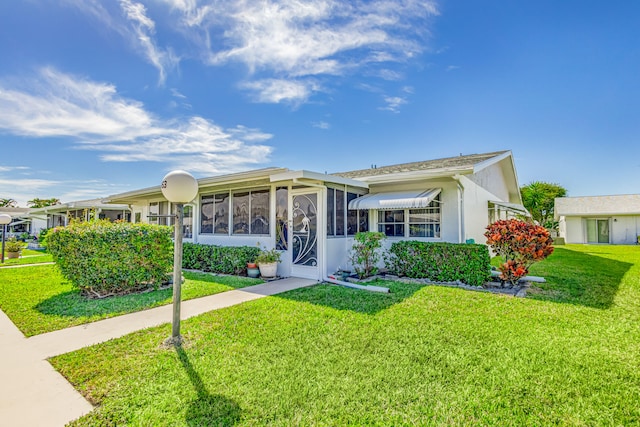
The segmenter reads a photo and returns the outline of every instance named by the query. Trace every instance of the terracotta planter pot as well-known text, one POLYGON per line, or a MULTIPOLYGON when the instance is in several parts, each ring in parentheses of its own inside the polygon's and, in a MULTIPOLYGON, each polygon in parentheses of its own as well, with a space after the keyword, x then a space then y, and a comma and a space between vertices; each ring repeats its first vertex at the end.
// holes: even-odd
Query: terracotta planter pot
POLYGON ((6 258, 9 259, 14 259, 19 258, 20 254, 19 252, 6 252, 6 258))
POLYGON ((253 269, 257 268, 257 264, 255 263, 247 263, 247 268, 249 269, 253 269))
POLYGON ((261 276, 267 278, 271 278, 276 276, 277 268, 277 262, 272 262, 274 263, 265 263, 259 264, 259 268, 261 276))

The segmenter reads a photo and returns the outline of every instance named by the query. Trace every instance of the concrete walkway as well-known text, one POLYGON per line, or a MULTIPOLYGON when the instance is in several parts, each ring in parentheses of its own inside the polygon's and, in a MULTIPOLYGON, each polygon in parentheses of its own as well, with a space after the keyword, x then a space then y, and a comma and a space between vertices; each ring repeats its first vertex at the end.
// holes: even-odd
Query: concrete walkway
MULTIPOLYGON (((0 354, 0 427, 36 426, 40 427, 61 426, 91 411, 93 407, 45 360, 50 357, 123 336, 132 332, 170 322, 172 317, 172 305, 168 305, 26 338, 0 309, 0 339, 2 343, 0 354)), ((210 311, 316 284, 314 280, 295 278, 289 278, 181 302, 181 319, 186 319, 210 311)))

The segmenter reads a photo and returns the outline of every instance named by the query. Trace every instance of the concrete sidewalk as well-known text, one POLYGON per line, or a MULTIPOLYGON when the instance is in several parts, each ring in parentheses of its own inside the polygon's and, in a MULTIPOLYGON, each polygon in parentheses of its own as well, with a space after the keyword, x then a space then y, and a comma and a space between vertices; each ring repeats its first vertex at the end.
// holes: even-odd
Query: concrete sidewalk
MULTIPOLYGON (((143 329, 170 322, 172 317, 172 304, 143 311, 26 338, 0 309, 0 339, 2 343, 0 354, 0 426, 61 426, 91 411, 93 407, 59 374, 53 369, 46 359, 128 334, 143 329)), ((295 278, 289 278, 181 302, 181 319, 186 319, 210 311, 316 284, 314 280, 295 278)))

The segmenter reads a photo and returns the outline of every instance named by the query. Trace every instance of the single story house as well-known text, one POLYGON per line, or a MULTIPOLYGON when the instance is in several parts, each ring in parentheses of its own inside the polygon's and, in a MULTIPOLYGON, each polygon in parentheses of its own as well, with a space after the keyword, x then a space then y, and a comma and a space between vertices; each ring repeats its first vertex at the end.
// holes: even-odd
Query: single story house
POLYGON ((11 235, 17 235, 25 232, 29 233, 31 230, 31 219, 29 216, 30 208, 8 207, 0 207, 0 214, 8 214, 11 218, 11 223, 7 225, 6 231, 11 235))
POLYGON ((131 214, 129 205, 106 204, 100 199, 92 199, 88 200, 76 201, 39 208, 30 209, 29 216, 32 222, 32 233, 37 234, 41 229, 67 225, 70 219, 75 218, 82 218, 86 220, 90 219, 90 216, 95 214, 98 218, 103 219, 131 221, 131 214))
MULTIPOLYGON (((484 242, 485 227, 496 219, 528 214, 522 204, 517 176, 511 151, 460 156, 331 174, 281 168, 269 168, 198 179, 199 192, 195 199, 185 206, 184 236, 187 241, 205 244, 237 246, 244 245, 276 248, 282 251, 282 260, 278 267, 278 274, 322 280, 339 269, 350 269, 349 255, 355 233, 359 231, 381 231, 387 235, 386 244, 403 239, 443 242, 484 242)), ((130 205, 133 221, 171 225, 172 220, 166 216, 173 211, 170 203, 165 200, 159 186, 113 195, 102 202, 130 205)))
POLYGON ((633 195, 618 195, 556 198, 554 204, 554 215, 559 224, 559 236, 565 239, 565 243, 600 244, 636 244, 640 230, 640 194, 633 195))

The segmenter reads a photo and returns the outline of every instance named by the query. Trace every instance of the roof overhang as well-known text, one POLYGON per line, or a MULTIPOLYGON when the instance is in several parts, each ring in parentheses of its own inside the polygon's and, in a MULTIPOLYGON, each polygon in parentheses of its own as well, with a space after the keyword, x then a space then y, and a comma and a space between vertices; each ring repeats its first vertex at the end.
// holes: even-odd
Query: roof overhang
POLYGON ((436 188, 427 190, 411 191, 390 192, 370 194, 365 195, 350 201, 348 205, 348 209, 373 209, 380 210, 403 209, 413 209, 426 208, 440 193, 443 189, 436 188))
POLYGON ((473 167, 459 167, 457 168, 451 168, 423 171, 396 172, 387 174, 362 177, 358 178, 358 180, 370 184, 379 184, 399 182, 407 182, 427 179, 450 178, 456 175, 467 175, 473 173, 473 167))
POLYGON ((343 185, 360 188, 369 188, 368 184, 360 180, 351 179, 329 174, 325 174, 306 170, 298 170, 294 171, 288 171, 272 175, 270 177, 270 182, 277 182, 293 180, 307 180, 328 183, 343 185))
POLYGON ((526 215, 524 216, 530 217, 531 215, 527 209, 522 205, 521 204, 513 203, 498 201, 489 201, 489 204, 493 204, 495 206, 499 206, 511 211, 513 211, 521 215, 526 215))

